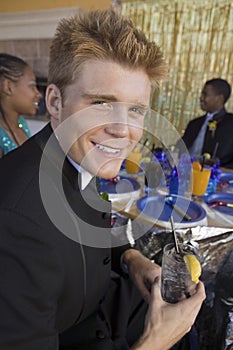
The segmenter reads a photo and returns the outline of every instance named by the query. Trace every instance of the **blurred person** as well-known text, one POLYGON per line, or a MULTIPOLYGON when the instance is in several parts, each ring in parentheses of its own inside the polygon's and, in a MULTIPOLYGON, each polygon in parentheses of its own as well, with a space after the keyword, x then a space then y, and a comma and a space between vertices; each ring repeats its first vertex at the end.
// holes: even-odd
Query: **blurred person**
POLYGON ((7 350, 72 350, 77 349, 114 350, 166 350, 174 346, 178 349, 190 349, 185 337, 195 320, 205 296, 203 283, 199 282, 196 294, 173 305, 163 302, 160 291, 161 268, 146 258, 137 250, 111 236, 111 203, 102 199, 97 190, 97 177, 110 178, 117 176, 123 161, 139 141, 143 132, 144 117, 149 109, 152 90, 166 75, 167 67, 160 49, 154 42, 148 41, 143 33, 135 28, 130 21, 110 10, 98 11, 81 12, 75 16, 60 21, 51 45, 46 105, 51 117, 51 122, 16 150, 0 160, 0 229, 1 233, 0 248, 0 348, 7 350))
POLYGON ((28 125, 23 115, 34 116, 38 108, 38 105, 41 95, 37 88, 35 75, 27 63, 18 57, 4 53, 0 53, 0 157, 6 154, 24 143, 31 135, 28 125))
MULTIPOLYGON (((231 87, 226 80, 219 78, 207 80, 202 90, 200 97, 200 105, 202 110, 206 112, 206 114, 192 120, 188 124, 182 138, 191 156, 199 157, 206 153, 207 153, 212 157, 220 159, 220 166, 233 169, 233 140, 232 136, 233 132, 233 114, 228 112, 225 107, 225 105, 231 94, 231 87)), ((178 149, 180 145, 178 141, 178 149)))
MULTIPOLYGON (((216 269, 216 273, 213 272, 206 285, 206 292, 207 296, 205 301, 202 306, 201 310, 196 323, 195 323, 201 342, 202 348, 207 350, 232 350, 233 346, 233 321, 232 317, 233 311, 233 247, 229 240, 229 248, 224 255, 223 259, 219 259, 219 264, 216 269)), ((211 273, 208 270, 207 274, 211 273)))

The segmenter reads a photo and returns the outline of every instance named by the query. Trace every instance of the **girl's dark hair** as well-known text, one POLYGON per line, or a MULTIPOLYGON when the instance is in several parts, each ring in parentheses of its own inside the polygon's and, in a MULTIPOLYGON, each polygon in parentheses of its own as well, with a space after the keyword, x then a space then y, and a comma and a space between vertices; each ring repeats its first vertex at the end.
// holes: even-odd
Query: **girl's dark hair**
POLYGON ((24 74, 24 70, 28 65, 25 61, 18 57, 8 54, 4 53, 0 53, 0 79, 5 78, 10 80, 14 82, 17 82, 20 77, 24 74))

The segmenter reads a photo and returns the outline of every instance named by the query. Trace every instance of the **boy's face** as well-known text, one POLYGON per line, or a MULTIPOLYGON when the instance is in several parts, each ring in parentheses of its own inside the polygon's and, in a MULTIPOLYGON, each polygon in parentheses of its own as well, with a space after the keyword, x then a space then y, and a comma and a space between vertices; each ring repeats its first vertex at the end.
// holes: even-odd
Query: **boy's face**
POLYGON ((56 131, 63 149, 67 149, 69 155, 74 161, 93 174, 105 178, 111 178, 117 175, 120 169, 121 163, 132 150, 141 137, 143 132, 144 117, 149 107, 151 89, 151 85, 147 74, 141 70, 130 69, 119 64, 109 61, 92 60, 87 62, 83 65, 78 79, 71 85, 66 88, 64 105, 59 104, 58 115, 52 116, 51 119, 53 129, 59 127, 56 131))

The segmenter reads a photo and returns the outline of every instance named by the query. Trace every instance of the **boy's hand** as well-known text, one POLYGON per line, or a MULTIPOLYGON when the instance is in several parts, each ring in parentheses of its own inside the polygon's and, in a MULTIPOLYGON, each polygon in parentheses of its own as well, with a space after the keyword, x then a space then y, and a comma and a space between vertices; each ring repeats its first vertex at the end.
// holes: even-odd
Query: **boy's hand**
POLYGON ((205 292, 203 283, 199 282, 196 293, 192 297, 183 300, 175 304, 170 304, 163 301, 160 291, 160 284, 158 280, 152 285, 151 294, 151 298, 148 311, 146 316, 144 333, 137 343, 132 348, 132 350, 165 350, 169 349, 183 337, 186 333, 190 331, 191 327, 194 323, 205 297, 205 292))
POLYGON ((161 273, 161 267, 158 265, 152 262, 138 251, 134 249, 130 249, 125 251, 123 255, 123 261, 127 266, 129 275, 132 280, 135 284, 139 290, 142 296, 148 304, 150 300, 150 292, 151 286, 154 282, 156 278, 160 277, 161 273))

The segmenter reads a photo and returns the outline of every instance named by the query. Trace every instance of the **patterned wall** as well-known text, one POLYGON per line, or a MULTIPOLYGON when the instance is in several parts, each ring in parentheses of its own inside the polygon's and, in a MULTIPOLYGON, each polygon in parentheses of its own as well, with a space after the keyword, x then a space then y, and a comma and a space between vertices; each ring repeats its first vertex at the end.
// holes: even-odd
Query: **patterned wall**
MULTIPOLYGON (((175 0, 177 1, 164 0, 150 1, 146 0, 144 1, 133 1, 129 2, 123 1, 121 4, 121 13, 127 16, 140 28, 145 32, 150 39, 159 43, 163 50, 169 64, 169 76, 168 80, 162 83, 160 92, 158 96, 154 96, 153 107, 155 109, 164 116, 182 133, 189 120, 204 113, 200 110, 199 103, 199 96, 203 85, 206 80, 216 77, 220 77, 227 80, 233 86, 233 4, 231 0, 197 0, 193 1, 185 0, 175 0)), ((233 95, 232 95, 226 107, 233 112, 233 95)))

